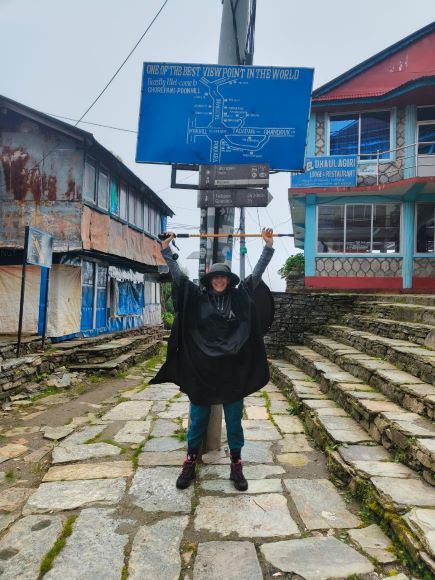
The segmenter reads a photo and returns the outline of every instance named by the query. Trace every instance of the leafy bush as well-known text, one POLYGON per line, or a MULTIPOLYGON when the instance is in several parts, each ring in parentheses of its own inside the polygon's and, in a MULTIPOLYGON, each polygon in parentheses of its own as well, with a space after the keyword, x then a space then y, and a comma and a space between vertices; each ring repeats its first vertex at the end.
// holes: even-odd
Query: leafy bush
POLYGON ((303 253, 299 253, 288 257, 282 268, 279 269, 278 272, 282 278, 287 278, 290 272, 304 273, 305 262, 303 253))
POLYGON ((171 328, 173 324, 174 316, 175 315, 171 312, 167 311, 163 314, 163 320, 165 329, 166 328, 171 328))

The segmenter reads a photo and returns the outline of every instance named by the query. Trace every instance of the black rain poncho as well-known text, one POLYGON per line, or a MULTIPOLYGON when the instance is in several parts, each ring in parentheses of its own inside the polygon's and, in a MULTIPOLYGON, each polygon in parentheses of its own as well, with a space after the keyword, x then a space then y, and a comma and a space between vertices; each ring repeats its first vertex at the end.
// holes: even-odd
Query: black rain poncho
POLYGON ((183 276, 174 287, 177 310, 168 345, 167 360, 150 383, 172 382, 179 385, 181 391, 187 394, 191 402, 198 405, 205 405, 235 402, 262 388, 269 381, 269 372, 262 334, 253 299, 254 279, 251 275, 236 288, 227 288, 226 299, 232 315, 228 316, 228 306, 223 314, 215 308, 213 292, 209 289, 202 289, 183 276))

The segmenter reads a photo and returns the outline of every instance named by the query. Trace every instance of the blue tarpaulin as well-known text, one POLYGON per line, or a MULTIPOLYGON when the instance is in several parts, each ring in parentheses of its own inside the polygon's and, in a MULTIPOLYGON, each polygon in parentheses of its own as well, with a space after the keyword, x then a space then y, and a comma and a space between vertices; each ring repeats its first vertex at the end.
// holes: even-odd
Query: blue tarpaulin
POLYGON ((144 284, 138 284, 128 281, 116 281, 116 290, 118 294, 116 304, 117 304, 116 313, 118 316, 135 315, 143 315, 144 309, 144 284))

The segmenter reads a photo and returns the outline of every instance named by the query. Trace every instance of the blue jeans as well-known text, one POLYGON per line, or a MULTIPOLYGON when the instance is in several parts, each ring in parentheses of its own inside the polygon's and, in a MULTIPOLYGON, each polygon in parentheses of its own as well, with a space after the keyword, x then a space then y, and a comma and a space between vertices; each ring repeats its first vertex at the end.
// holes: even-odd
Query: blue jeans
MULTIPOLYGON (((243 398, 242 400, 223 405, 227 432, 228 442, 230 451, 240 451, 244 444, 244 437, 242 424, 243 408, 243 398)), ((206 406, 201 406, 190 403, 190 414, 191 422, 189 427, 187 436, 189 449, 196 450, 200 448, 201 444, 207 430, 211 407, 210 405, 206 406)))

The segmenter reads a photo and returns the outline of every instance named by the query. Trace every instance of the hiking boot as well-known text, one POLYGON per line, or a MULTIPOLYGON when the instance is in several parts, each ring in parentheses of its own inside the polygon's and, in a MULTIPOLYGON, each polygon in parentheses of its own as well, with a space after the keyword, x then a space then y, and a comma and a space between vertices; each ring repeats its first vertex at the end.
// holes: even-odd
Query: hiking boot
POLYGON ((196 460, 186 459, 182 467, 182 470, 176 481, 176 487, 179 489, 184 489, 188 488, 193 480, 195 480, 196 476, 195 470, 196 466, 196 460))
POLYGON ((239 461, 231 461, 231 469, 230 478, 233 482, 236 489, 240 491, 246 491, 248 488, 248 482, 243 474, 242 461, 238 460, 239 461))

